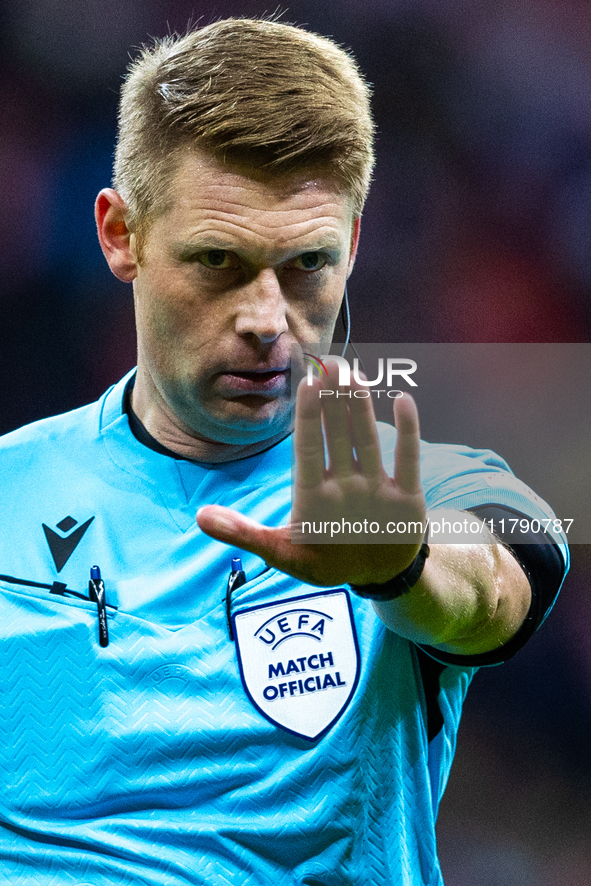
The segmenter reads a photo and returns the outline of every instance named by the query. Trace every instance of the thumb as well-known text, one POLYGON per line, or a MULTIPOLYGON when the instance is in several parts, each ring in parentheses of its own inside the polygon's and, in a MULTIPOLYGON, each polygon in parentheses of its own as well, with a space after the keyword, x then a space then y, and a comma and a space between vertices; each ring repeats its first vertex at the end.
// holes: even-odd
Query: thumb
POLYGON ((282 548, 290 541, 290 532, 288 527, 282 528, 270 528, 258 523, 238 512, 218 505, 209 505, 201 508, 197 511, 196 520, 200 528, 209 535, 218 540, 255 554, 259 556, 271 565, 276 565, 282 548))

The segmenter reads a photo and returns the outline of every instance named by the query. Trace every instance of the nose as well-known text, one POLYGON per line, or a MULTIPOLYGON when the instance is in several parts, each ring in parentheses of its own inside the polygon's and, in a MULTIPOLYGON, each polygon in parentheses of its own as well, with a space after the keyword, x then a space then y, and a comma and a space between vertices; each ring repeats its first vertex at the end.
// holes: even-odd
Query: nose
POLYGON ((241 290, 241 296, 236 317, 236 331, 238 335, 247 337, 252 336, 256 337, 261 343, 266 344, 274 341, 283 333, 288 331, 287 314, 287 304, 275 271, 271 269, 264 269, 250 283, 241 290))

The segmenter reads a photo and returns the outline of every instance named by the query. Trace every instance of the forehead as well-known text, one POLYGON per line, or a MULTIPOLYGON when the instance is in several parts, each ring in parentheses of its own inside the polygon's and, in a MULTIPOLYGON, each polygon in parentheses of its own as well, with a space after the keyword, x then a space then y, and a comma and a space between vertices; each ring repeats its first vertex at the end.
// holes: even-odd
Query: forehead
POLYGON ((313 233, 320 235, 324 232, 334 238, 349 233, 352 219, 350 198, 340 190, 327 169, 313 169, 284 176, 269 176, 252 169, 227 166, 204 152, 190 150, 181 155, 170 186, 167 207, 155 223, 157 228, 173 230, 180 238, 211 234, 233 236, 257 235, 279 243, 313 233))

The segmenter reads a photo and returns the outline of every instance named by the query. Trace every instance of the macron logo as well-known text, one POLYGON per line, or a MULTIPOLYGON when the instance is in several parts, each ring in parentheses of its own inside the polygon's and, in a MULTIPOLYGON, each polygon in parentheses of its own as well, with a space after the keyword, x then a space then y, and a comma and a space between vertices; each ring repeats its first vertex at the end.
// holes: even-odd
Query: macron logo
POLYGON ((57 572, 60 572, 80 542, 94 518, 94 516, 67 535, 63 534, 68 532, 78 525, 78 521, 68 515, 55 526, 62 534, 59 534, 45 524, 42 525, 55 565, 57 572))

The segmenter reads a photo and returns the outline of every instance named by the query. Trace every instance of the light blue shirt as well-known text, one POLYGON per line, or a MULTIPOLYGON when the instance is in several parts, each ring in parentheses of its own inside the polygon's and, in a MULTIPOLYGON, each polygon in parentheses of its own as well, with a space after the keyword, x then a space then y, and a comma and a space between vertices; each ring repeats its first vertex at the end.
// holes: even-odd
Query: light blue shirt
MULTIPOLYGON (((370 604, 339 588, 332 595, 267 567, 258 557, 211 540, 194 523, 197 507, 212 503, 228 505, 268 525, 281 525, 290 513, 291 452, 289 439, 258 455, 223 465, 199 465, 157 454, 134 439, 121 407, 125 378, 96 404, 21 429, 1 439, 3 520, 0 530, 0 574, 50 586, 43 589, 0 579, 2 790, 0 802, 0 883, 12 886, 273 886, 441 886, 434 828, 438 804, 448 778, 462 704, 474 668, 443 667, 438 700, 444 728, 428 743, 425 698, 415 645, 385 629, 370 604), (90 566, 99 564, 106 588, 109 646, 99 646, 96 603, 63 593, 63 586, 86 596, 90 566), (241 556, 248 581, 232 595, 232 612, 241 635, 235 643, 229 637, 224 597, 232 556, 241 556), (319 700, 336 702, 336 714, 320 737, 308 739, 296 705, 322 716, 319 700), (255 635, 288 633, 297 623, 301 630, 266 658, 257 659, 255 635), (73 549, 58 574, 48 537, 63 552, 73 549), (341 619, 347 631, 344 646, 334 633, 341 619), (257 691, 270 699, 268 707, 257 706, 257 691), (322 630, 308 613, 326 616, 322 630), (70 537, 88 523, 76 545, 70 537)), ((424 445, 421 466, 429 507, 500 503, 537 517, 551 511, 523 491, 498 456, 457 447, 424 445)), ((385 451, 392 448, 393 434, 384 429, 385 451)))

